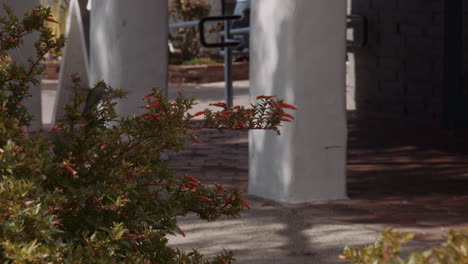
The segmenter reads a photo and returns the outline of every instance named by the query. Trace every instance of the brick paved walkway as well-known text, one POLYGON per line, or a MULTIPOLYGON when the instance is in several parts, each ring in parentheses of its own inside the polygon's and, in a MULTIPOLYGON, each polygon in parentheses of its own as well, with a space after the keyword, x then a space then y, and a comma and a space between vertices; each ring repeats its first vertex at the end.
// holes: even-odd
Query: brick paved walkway
MULTIPOLYGON (((289 208, 292 213, 311 211, 312 216, 351 223, 360 224, 372 229, 379 230, 387 226, 394 226, 397 230, 416 232, 418 240, 438 240, 444 232, 451 228, 468 227, 468 130, 448 131, 436 127, 432 124, 405 120, 370 114, 360 116, 349 113, 348 192, 351 200, 334 202, 297 205, 281 205, 249 196, 250 200, 263 206, 284 207, 289 208)), ((207 183, 220 183, 228 185, 234 184, 246 187, 248 178, 248 135, 231 130, 220 135, 215 129, 196 132, 204 144, 194 144, 185 151, 171 157, 171 165, 179 169, 179 173, 186 173, 198 177, 207 183)))

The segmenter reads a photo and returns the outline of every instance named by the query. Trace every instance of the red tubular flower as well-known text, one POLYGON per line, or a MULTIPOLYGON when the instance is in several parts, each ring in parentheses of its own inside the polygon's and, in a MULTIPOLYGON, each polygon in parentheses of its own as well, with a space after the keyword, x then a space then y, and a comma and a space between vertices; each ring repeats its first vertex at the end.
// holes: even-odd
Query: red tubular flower
POLYGON ((188 189, 185 185, 186 184, 182 183, 181 186, 184 191, 188 189))
POLYGON ((158 114, 154 113, 153 114, 152 112, 151 117, 147 118, 148 119, 156 120, 160 121, 161 119, 158 114))
POLYGON ((275 97, 276 96, 271 96, 259 95, 261 96, 257 96, 257 100, 260 99, 270 99, 275 97))
POLYGON ((31 14, 36 14, 36 13, 40 12, 40 9, 35 9, 31 11, 33 13, 31 14))
POLYGON ((246 124, 244 122, 240 121, 238 121, 239 125, 243 128, 247 127, 246 126, 246 124))
POLYGON ((193 136, 192 139, 193 140, 198 143, 202 143, 202 141, 200 141, 197 137, 193 136))
POLYGON ((168 105, 172 106, 177 106, 177 104, 175 103, 172 103, 168 105))
POLYGON ((197 196, 198 199, 210 202, 213 200, 205 196, 197 196))
POLYGON ((238 121, 235 121, 232 127, 234 129, 238 127, 238 121))
POLYGON ((193 117, 194 117, 206 114, 206 111, 202 111, 195 113, 193 117))
POLYGON ((221 112, 221 114, 228 115, 226 114, 231 114, 234 112, 232 110, 229 110, 221 112))
POLYGON ((195 186, 194 188, 193 186, 192 193, 195 193, 198 189, 199 188, 195 186))
POLYGON ((282 118, 279 120, 286 122, 290 122, 292 121, 286 118, 282 118))
POLYGON ((162 99, 157 98, 159 99, 154 99, 149 102, 153 103, 156 103, 160 101, 162 99))
POLYGON ((185 238, 186 234, 182 229, 178 227, 178 229, 179 233, 183 235, 185 238))
POLYGON ((20 102, 16 102, 15 104, 22 107, 25 107, 25 105, 20 102))
POLYGON ((134 244, 134 248, 137 253, 141 252, 140 251, 139 248, 135 245, 134 244))
POLYGON ((298 108, 296 106, 292 105, 282 102, 281 101, 281 105, 285 108, 297 110, 298 108))
POLYGON ((155 92, 151 93, 150 93, 144 96, 143 99, 146 99, 156 94, 155 93, 155 92))
POLYGON ((51 133, 59 129, 60 127, 61 129, 61 125, 57 125, 55 126, 48 132, 51 133))
POLYGON ((281 113, 282 116, 287 117, 293 119, 295 119, 292 115, 285 113, 281 113))
POLYGON ((229 120, 230 119, 229 116, 225 115, 224 113, 220 113, 220 114, 224 119, 229 120))
POLYGON ((244 201, 242 201, 241 204, 247 208, 251 209, 250 208, 250 207, 248 203, 244 201))
POLYGON ((187 179, 191 180, 191 181, 196 183, 200 183, 200 181, 194 177, 190 176, 186 176, 187 179))
POLYGON ((232 109, 232 110, 236 110, 240 108, 242 106, 237 105, 236 107, 235 105, 232 109))
POLYGON ((281 110, 282 108, 283 107, 276 102, 274 101, 269 101, 268 104, 272 106, 276 107, 276 108, 281 110))
POLYGON ((223 264, 228 264, 228 262, 222 258, 220 259, 222 263, 223 264))
POLYGON ((139 118, 143 118, 149 115, 149 113, 146 113, 139 115, 139 118))
POLYGON ((59 24, 59 22, 54 19, 50 17, 48 17, 44 19, 46 20, 46 21, 59 24))
POLYGON ((226 104, 221 102, 217 102, 219 103, 210 104, 210 105, 220 107, 226 107, 226 104))
POLYGON ((77 173, 70 165, 66 164, 61 164, 60 167, 67 169, 71 174, 72 172, 72 175, 77 175, 77 173))
POLYGON ((216 184, 214 185, 220 190, 224 192, 227 190, 221 185, 217 184, 216 184))
POLYGON ((253 118, 253 113, 252 115, 251 109, 249 109, 245 111, 244 114, 248 114, 249 118, 253 118))
POLYGON ((103 144, 103 146, 102 144, 100 148, 103 149, 107 148, 108 145, 107 144, 103 144))
POLYGON ((141 108, 148 109, 154 108, 160 106, 160 104, 150 104, 152 105, 147 105, 141 106, 141 108))

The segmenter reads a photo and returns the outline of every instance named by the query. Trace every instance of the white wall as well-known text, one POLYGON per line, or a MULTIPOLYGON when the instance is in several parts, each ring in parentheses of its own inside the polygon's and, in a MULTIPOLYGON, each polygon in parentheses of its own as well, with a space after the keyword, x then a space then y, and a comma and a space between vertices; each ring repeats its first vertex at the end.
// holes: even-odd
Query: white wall
POLYGON ((251 131, 249 135, 249 153, 250 159, 249 182, 249 193, 261 197, 289 203, 297 203, 314 201, 346 199, 346 144, 347 140, 345 90, 345 45, 346 1, 338 0, 252 0, 251 64, 251 100, 261 94, 278 96, 299 107, 299 111, 295 113, 296 119, 292 124, 286 124, 282 129, 282 136, 277 136, 273 131, 251 131))
MULTIPOLYGON (((41 85, 31 85, 29 91, 32 97, 25 99, 23 103, 27 107, 28 111, 32 114, 34 119, 31 123, 30 131, 39 131, 42 126, 42 119, 41 96, 41 85)), ((19 49, 13 50, 10 54, 13 60, 26 64, 29 57, 35 58, 36 53, 33 45, 39 35, 35 35, 30 35, 24 38, 24 44, 19 49)), ((16 15, 21 19, 27 10, 32 10, 38 3, 39 5, 39 0, 4 0, 1 4, 5 3, 12 7, 16 15)), ((5 14, 4 10, 2 6, 0 6, 0 16, 5 14)), ((41 76, 38 76, 37 80, 41 80, 41 76)))
POLYGON ((121 88, 128 92, 127 99, 117 104, 117 113, 123 116, 138 113, 138 106, 143 104, 141 97, 148 93, 151 87, 156 86, 165 89, 167 85, 167 35, 168 5, 167 1, 141 0, 99 0, 92 2, 91 16, 90 59, 90 79, 92 83, 101 80, 105 81, 114 88, 121 88))

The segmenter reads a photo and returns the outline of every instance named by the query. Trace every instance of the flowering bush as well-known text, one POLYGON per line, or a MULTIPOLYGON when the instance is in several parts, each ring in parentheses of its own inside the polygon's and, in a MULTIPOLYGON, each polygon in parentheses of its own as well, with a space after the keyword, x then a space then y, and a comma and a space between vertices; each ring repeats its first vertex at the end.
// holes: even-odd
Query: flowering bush
POLYGON ((222 216, 234 217, 250 206, 242 199, 242 190, 237 187, 228 189, 220 185, 205 185, 192 176, 175 177, 174 172, 160 157, 163 151, 179 151, 189 143, 199 142, 192 130, 205 128, 220 129, 270 129, 279 132, 280 123, 294 118, 284 111, 295 107, 273 97, 259 96, 260 102, 250 108, 239 106, 228 109, 224 103, 216 103, 217 111, 208 109, 193 115, 187 113, 194 103, 194 99, 180 97, 170 102, 155 88, 142 99, 146 102, 140 107, 146 111, 138 116, 119 118, 114 109, 114 99, 124 97, 124 93, 99 81, 87 97, 78 93, 79 79, 75 74, 73 78, 77 92, 72 104, 65 107, 67 119, 54 127, 45 135, 26 136, 23 128, 31 119, 22 101, 28 94, 28 84, 39 82, 34 78, 41 73, 39 62, 48 51, 63 46, 63 37, 52 41, 52 33, 43 23, 56 23, 50 15, 50 9, 39 6, 20 20, 7 8, 8 17, 0 19, 0 57, 1 61, 0 78, 0 244, 0 263, 139 263, 164 264, 179 263, 190 264, 231 263, 233 256, 231 252, 225 252, 210 260, 205 260, 198 251, 182 252, 167 246, 167 235, 186 235, 177 224, 176 218, 193 212, 206 221, 213 221, 222 216), (8 50, 19 47, 23 37, 39 31, 39 39, 36 43, 37 55, 26 66, 10 60, 8 50), (205 116, 204 122, 197 126, 190 125, 194 116, 205 116))
POLYGON ((414 234, 402 234, 391 230, 393 229, 385 229, 382 234, 382 238, 373 245, 361 248, 355 249, 346 248, 340 258, 344 259, 356 264, 463 264, 468 263, 468 230, 454 231, 450 231, 446 238, 446 242, 440 248, 436 248, 421 252, 414 252, 406 259, 402 259, 399 255, 402 245, 413 239, 414 234))

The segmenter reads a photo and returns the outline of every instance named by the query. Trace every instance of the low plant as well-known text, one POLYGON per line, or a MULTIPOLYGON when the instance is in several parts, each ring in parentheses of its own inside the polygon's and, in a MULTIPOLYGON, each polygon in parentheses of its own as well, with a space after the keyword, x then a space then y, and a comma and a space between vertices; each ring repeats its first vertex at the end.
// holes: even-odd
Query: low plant
POLYGON ((218 63, 214 60, 208 57, 198 57, 200 58, 195 58, 188 61, 185 61, 181 64, 184 65, 205 65, 214 64, 218 63))
POLYGON ((463 264, 468 263, 468 230, 450 231, 445 239, 447 241, 438 248, 434 248, 421 252, 414 252, 410 254, 408 258, 404 259, 399 256, 403 245, 414 238, 414 234, 404 234, 396 232, 389 228, 382 231, 382 236, 375 244, 360 248, 352 249, 346 247, 340 258, 355 264, 463 264))
POLYGON ((63 38, 55 39, 44 23, 55 23, 48 8, 38 6, 19 20, 8 7, 6 18, 0 18, 0 184, 0 263, 71 263, 87 263, 112 264, 116 263, 183 264, 225 264, 234 261, 232 252, 225 252, 207 261, 196 249, 185 253, 167 245, 169 235, 186 235, 177 223, 177 218, 193 213, 208 221, 213 221, 221 217, 236 217, 249 206, 243 198, 239 187, 228 189, 220 185, 206 185, 190 175, 175 176, 174 172, 160 156, 164 151, 179 151, 189 143, 200 142, 193 131, 199 129, 267 129, 279 132, 280 124, 294 118, 284 110, 297 108, 271 96, 258 96, 258 103, 249 108, 238 106, 228 109, 224 103, 212 104, 217 110, 207 109, 192 115, 187 112, 195 102, 195 98, 184 98, 180 95, 173 101, 168 100, 155 88, 143 98, 142 115, 119 118, 114 109, 115 99, 125 97, 120 89, 113 89, 100 81, 87 96, 79 94, 79 76, 73 75, 76 94, 72 103, 66 106, 66 120, 52 128, 46 135, 40 134, 29 136, 24 132, 31 118, 22 102, 28 94, 29 85, 38 83, 37 77, 41 72, 40 61, 48 51, 63 46, 63 38), (21 46, 22 38, 38 32, 40 37, 36 43, 37 55, 26 66, 9 59, 8 52, 21 46), (204 116, 204 121, 195 126, 191 121, 196 116, 204 116))

